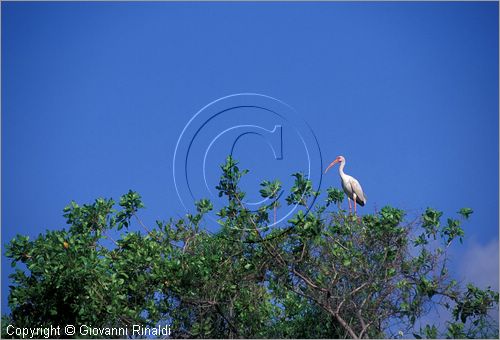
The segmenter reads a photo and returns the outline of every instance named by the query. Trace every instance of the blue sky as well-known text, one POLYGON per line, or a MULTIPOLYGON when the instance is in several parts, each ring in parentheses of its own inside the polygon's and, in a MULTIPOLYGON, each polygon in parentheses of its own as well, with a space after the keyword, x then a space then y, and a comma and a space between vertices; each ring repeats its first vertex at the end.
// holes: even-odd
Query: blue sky
MULTIPOLYGON (((466 280, 498 286, 498 3, 209 3, 2 3, 2 241, 3 245, 18 233, 34 237, 48 229, 64 228, 62 209, 71 199, 84 204, 98 197, 118 197, 132 188, 142 195, 147 208, 142 214, 146 223, 183 215, 184 209, 177 196, 172 175, 172 159, 179 136, 190 119, 206 105, 219 98, 241 92, 259 93, 278 99, 293 107, 299 119, 308 124, 320 145, 322 163, 328 163, 341 154, 347 158, 346 172, 361 181, 369 202, 360 212, 369 213, 387 204, 405 209, 414 217, 430 205, 449 216, 465 205, 476 211, 466 226, 466 245, 451 249, 456 272, 466 280)), ((293 138, 293 126, 283 126, 283 160, 275 160, 263 138, 250 134, 239 139, 234 152, 244 167, 252 170, 244 184, 250 189, 249 198, 258 197, 254 185, 263 179, 279 178, 287 185, 291 173, 304 169, 304 152, 293 138)), ((249 110, 226 116, 208 129, 203 137, 208 142, 223 124, 257 123, 271 129, 280 122, 275 116, 249 110)), ((208 184, 214 184, 229 146, 225 141, 209 153, 208 184)), ((2 253, 2 310, 7 307, 9 263, 2 253)), ((322 188, 340 185, 336 169, 322 178, 322 188)), ((191 175, 198 181, 199 172, 191 175)))

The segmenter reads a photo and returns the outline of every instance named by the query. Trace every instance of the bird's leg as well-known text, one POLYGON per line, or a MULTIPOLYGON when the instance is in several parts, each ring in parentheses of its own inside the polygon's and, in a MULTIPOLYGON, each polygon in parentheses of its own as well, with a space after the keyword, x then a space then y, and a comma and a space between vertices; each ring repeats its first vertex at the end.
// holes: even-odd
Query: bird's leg
MULTIPOLYGON (((355 216, 357 216, 357 200, 356 202, 357 198, 357 196, 355 193, 353 196, 354 206, 355 216)), ((357 218, 359 223, 361 223, 361 218, 359 217, 357 218)))
POLYGON ((349 214, 351 214, 352 210, 351 201, 349 197, 348 196, 349 210, 349 214))

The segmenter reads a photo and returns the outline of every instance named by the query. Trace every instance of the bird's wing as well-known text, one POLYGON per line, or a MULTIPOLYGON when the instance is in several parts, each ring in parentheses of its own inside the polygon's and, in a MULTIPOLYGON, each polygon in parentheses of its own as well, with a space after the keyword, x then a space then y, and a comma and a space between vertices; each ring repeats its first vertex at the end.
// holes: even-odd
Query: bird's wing
POLYGON ((356 202, 362 206, 366 203, 366 197, 359 182, 354 178, 352 178, 351 181, 351 186, 352 190, 356 195, 356 202))

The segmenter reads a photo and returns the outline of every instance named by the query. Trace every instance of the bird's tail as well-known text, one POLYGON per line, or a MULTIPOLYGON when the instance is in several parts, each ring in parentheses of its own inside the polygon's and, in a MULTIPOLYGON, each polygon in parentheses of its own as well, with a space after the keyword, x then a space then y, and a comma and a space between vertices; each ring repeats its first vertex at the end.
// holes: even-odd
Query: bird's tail
POLYGON ((364 206, 366 203, 366 201, 367 199, 365 194, 364 201, 363 201, 358 197, 356 197, 356 203, 360 205, 360 206, 364 206))

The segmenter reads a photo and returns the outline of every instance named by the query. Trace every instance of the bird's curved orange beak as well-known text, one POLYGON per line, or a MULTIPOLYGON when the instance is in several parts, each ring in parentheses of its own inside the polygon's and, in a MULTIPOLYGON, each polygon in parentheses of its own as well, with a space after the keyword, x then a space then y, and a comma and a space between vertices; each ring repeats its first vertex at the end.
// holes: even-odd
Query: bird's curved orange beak
POLYGON ((336 159, 328 166, 324 172, 326 174, 327 171, 337 163, 341 161, 337 158, 338 159, 336 159))

